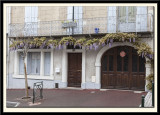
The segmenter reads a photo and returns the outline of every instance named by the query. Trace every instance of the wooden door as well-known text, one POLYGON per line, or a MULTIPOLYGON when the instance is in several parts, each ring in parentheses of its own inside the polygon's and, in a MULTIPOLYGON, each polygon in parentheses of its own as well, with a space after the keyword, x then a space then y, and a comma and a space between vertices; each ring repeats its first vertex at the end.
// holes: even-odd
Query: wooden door
POLYGON ((81 87, 81 82, 82 68, 82 53, 68 53, 68 87, 81 87))
POLYGON ((145 82, 145 59, 141 57, 138 56, 136 51, 134 48, 127 46, 119 46, 121 47, 116 47, 109 50, 103 55, 101 63, 102 64, 101 73, 101 86, 102 88, 115 89, 123 89, 140 90, 144 90, 145 82), (121 51, 123 51, 127 54, 123 57, 121 57, 120 54, 121 51))

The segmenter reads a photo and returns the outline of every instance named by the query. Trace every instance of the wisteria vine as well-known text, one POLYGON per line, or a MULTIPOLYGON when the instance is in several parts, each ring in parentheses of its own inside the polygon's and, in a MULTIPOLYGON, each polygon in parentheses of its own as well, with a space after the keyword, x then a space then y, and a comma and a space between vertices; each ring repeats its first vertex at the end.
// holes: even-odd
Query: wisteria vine
POLYGON ((13 51, 18 49, 22 49, 25 47, 29 48, 30 49, 38 48, 43 49, 54 49, 52 48, 59 49, 63 49, 64 45, 73 45, 74 47, 78 46, 81 48, 83 45, 86 49, 90 50, 95 49, 93 50, 97 50, 99 47, 100 46, 104 47, 105 46, 111 47, 114 42, 129 42, 133 44, 133 46, 136 46, 137 52, 140 56, 150 58, 148 59, 153 59, 153 52, 151 48, 147 43, 141 42, 139 38, 133 33, 110 33, 108 34, 107 34, 103 37, 99 39, 95 38, 89 39, 84 38, 76 39, 70 36, 71 37, 64 37, 59 41, 56 39, 48 39, 45 37, 38 38, 38 37, 35 38, 29 41, 25 42, 25 41, 20 39, 18 40, 13 41, 11 45, 10 46, 10 51, 13 51))

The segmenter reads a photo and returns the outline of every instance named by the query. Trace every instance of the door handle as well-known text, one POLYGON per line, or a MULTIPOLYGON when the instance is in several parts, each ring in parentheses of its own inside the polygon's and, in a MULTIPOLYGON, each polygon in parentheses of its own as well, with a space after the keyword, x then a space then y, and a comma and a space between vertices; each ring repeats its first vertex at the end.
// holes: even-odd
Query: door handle
POLYGON ((77 70, 79 72, 82 70, 77 70))

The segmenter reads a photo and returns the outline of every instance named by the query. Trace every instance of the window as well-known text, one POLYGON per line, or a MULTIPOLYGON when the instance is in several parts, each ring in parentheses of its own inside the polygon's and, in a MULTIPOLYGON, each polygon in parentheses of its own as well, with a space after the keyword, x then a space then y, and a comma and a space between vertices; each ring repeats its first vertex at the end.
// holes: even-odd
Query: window
POLYGON ((67 20, 70 21, 76 21, 77 25, 77 27, 75 27, 72 31, 72 28, 68 29, 70 28, 67 29, 67 33, 72 34, 72 33, 75 34, 81 34, 82 32, 82 20, 83 10, 82 6, 68 6, 67 11, 67 20))
POLYGON ((36 6, 31 6, 33 7, 27 6, 25 8, 25 36, 36 35, 37 35, 37 28, 38 26, 37 27, 38 13, 38 7, 36 6))
POLYGON ((136 7, 132 6, 126 7, 122 6, 124 7, 119 7, 119 21, 123 23, 131 22, 135 22, 136 18, 136 7))
POLYGON ((32 75, 40 75, 40 53, 36 52, 29 52, 27 56, 27 74, 32 75))

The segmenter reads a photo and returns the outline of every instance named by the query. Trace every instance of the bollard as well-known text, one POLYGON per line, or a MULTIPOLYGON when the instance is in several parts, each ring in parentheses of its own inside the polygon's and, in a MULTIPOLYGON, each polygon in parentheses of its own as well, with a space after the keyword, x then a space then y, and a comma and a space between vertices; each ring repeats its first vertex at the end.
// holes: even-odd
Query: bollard
POLYGON ((145 96, 143 94, 142 97, 141 107, 144 107, 144 100, 145 96))
POLYGON ((152 82, 152 106, 154 106, 154 82, 152 82))

